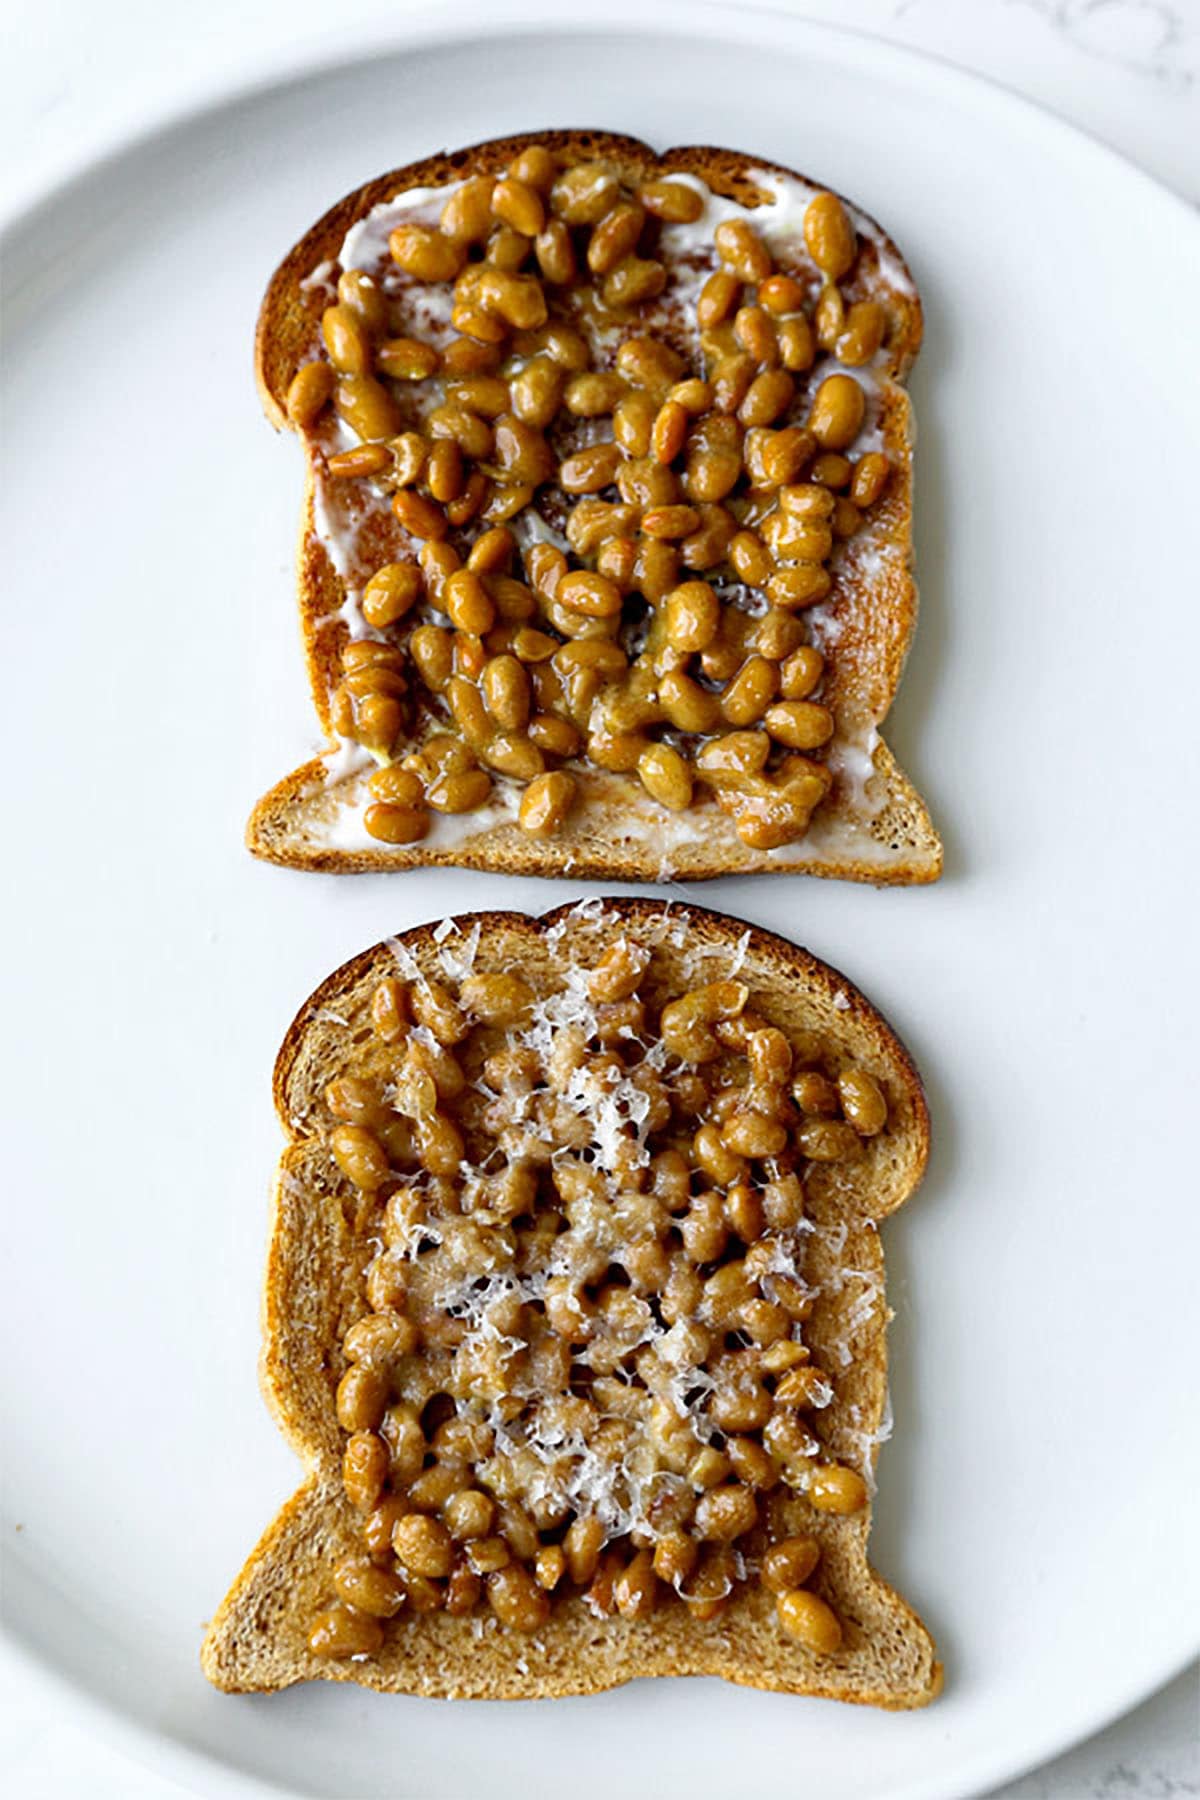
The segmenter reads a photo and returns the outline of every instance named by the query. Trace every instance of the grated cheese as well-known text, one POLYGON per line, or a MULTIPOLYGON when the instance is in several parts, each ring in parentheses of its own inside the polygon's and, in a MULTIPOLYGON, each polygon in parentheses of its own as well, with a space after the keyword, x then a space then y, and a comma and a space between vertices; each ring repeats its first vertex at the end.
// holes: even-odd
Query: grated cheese
MULTIPOLYGON (((707 1365, 712 1315, 704 1302, 697 1318, 668 1321, 635 1287, 613 1289, 603 1307, 589 1304, 585 1325, 571 1352, 571 1389, 547 1391, 536 1364, 541 1326, 523 1322, 547 1307, 553 1282, 578 1295, 632 1255, 645 1230, 646 1209, 659 1204, 637 1179, 650 1162, 654 1086, 684 1067, 658 1036, 646 1044, 630 1030, 624 1061, 594 1055, 599 1020, 586 968, 574 959, 556 971, 557 986, 534 1001, 525 1029, 511 1034, 510 1047, 533 1057, 532 1074, 472 1079, 491 1144, 460 1164, 454 1212, 445 1211, 444 1188, 422 1169, 404 1178, 405 1205, 389 1204, 387 1243, 410 1267, 411 1297, 418 1308, 452 1320, 453 1403, 459 1417, 486 1422, 493 1436, 489 1453, 477 1466, 477 1479, 496 1494, 556 1517, 585 1516, 599 1520, 606 1542, 637 1532, 653 1543, 665 1528, 655 1506, 688 1482, 677 1469, 722 1436, 710 1413, 719 1382, 707 1365), (492 1189, 498 1178, 527 1152, 548 1166, 565 1224, 531 1267, 522 1265, 492 1189)), ((820 1291, 805 1276, 806 1252, 815 1235, 833 1266, 822 1282, 826 1294, 857 1286, 837 1350, 845 1366, 853 1359, 848 1340, 874 1320, 883 1290, 873 1272, 842 1264, 849 1232, 845 1221, 823 1226, 804 1216, 792 1228, 764 1232, 746 1253, 760 1294, 776 1301, 778 1280, 815 1299, 820 1291)), ((445 919, 432 933, 441 967, 450 982, 460 982, 476 965, 482 926, 445 919)), ((565 938, 611 931, 613 917, 597 897, 578 903, 545 933, 553 956, 565 938)), ((689 912, 670 903, 638 926, 637 943, 649 964, 653 947, 686 944, 689 912)), ((702 978, 706 967, 736 976, 745 964, 753 934, 746 930, 721 965, 714 956, 695 959, 686 979, 702 978)), ((399 939, 388 945, 404 979, 428 986, 416 957, 399 939)), ((890 1412, 877 1433, 850 1432, 868 1478, 871 1449, 890 1432, 890 1412)), ((810 1399, 818 1411, 833 1404, 834 1386, 817 1380, 810 1399)), ((441 1054, 432 1031, 415 1024, 410 1041, 441 1054)), ((442 1360, 434 1391, 444 1393, 451 1366, 442 1360)), ((768 1160, 766 1177, 784 1180, 788 1170, 768 1160)), ((739 1552, 729 1586, 748 1572, 739 1552)), ((400 1099, 395 1080, 382 1093, 387 1105, 400 1099)))
MULTIPOLYGON (((477 919, 463 941, 460 949, 454 950, 435 932, 435 940, 440 944, 439 959, 444 972, 452 980, 461 981, 473 971, 481 935, 481 921, 477 919)), ((455 921, 444 921, 442 925, 449 925, 461 937, 461 929, 455 921)))
POLYGON ((731 960, 728 973, 731 978, 739 974, 745 962, 751 940, 751 933, 748 929, 739 939, 735 948, 734 954, 731 960))

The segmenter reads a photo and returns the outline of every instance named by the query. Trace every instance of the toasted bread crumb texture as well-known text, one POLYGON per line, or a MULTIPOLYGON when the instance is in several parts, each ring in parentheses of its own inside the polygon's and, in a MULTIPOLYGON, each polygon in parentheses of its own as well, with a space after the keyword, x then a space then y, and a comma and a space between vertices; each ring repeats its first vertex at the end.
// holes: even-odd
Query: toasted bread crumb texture
POLYGON ((203 1666, 219 1687, 266 1690, 318 1675, 404 1692, 511 1697, 593 1691, 641 1674, 715 1672, 744 1683, 902 1707, 924 1703, 940 1677, 926 1630, 865 1560, 877 1445, 887 1435, 884 1270, 875 1224, 912 1192, 927 1158, 928 1118, 913 1064, 882 1019, 840 976, 779 939, 711 913, 632 902, 587 902, 539 920, 494 912, 405 933, 345 965, 311 998, 289 1031, 276 1068, 276 1100, 289 1140, 278 1178, 266 1293, 263 1380, 272 1408, 310 1475, 267 1532, 211 1625, 203 1666))
POLYGON ((258 377, 268 416, 302 436, 307 470, 299 555, 301 613, 314 700, 334 749, 272 790, 251 815, 249 847, 274 861, 339 870, 449 863, 526 872, 700 878, 727 872, 806 871, 888 882, 936 879, 942 854, 924 806, 879 739, 916 623, 911 557, 912 418, 903 383, 921 339, 920 300, 896 247, 867 215, 786 169, 704 147, 656 155, 637 141, 592 133, 551 133, 488 143, 396 171, 336 205, 286 258, 269 286, 257 332, 258 377))

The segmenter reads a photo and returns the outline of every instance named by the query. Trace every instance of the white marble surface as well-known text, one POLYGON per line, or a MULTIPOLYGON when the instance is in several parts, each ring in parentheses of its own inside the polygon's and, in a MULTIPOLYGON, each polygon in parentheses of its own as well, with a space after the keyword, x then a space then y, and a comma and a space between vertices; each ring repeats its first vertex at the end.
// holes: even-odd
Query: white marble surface
MULTIPOLYGON (((157 0, 6 0, 0 96, 0 210, 39 191, 55 173, 77 166, 140 122, 165 117, 179 103, 284 57, 288 62, 374 22, 394 28, 407 0, 339 0, 334 30, 328 0, 209 0, 200 8, 157 0)), ((1200 0, 791 0, 795 12, 879 35, 981 72, 1035 99, 1109 144, 1200 205, 1200 0)), ((1002 1790, 993 1800, 1177 1800, 1200 1793, 1200 1738, 1197 1679, 1193 1669, 1099 1736, 1002 1790)), ((120 1749, 64 1717, 63 1707, 0 1645, 0 1774, 14 1800, 179 1800, 193 1792, 139 1765, 120 1749)))
MULTIPOLYGON (((310 46, 336 46, 368 24, 393 29, 405 11, 429 7, 432 0, 209 0, 200 8, 154 0, 4 0, 4 58, 0 60, 0 161, 10 191, 36 191, 46 174, 108 144, 133 120, 164 116, 178 99, 226 78, 235 83, 273 57, 300 58, 310 46)), ((869 32, 976 70, 1027 94, 1113 146, 1178 190, 1200 203, 1200 0, 756 0, 760 10, 780 10, 869 32)), ((604 14, 594 0, 561 0, 560 14, 579 7, 593 19, 604 14)))

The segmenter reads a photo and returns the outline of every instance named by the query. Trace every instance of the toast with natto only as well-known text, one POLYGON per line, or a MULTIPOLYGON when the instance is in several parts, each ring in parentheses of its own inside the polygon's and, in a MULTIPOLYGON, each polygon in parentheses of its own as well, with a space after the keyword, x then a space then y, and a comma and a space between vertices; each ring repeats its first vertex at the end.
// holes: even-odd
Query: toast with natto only
MULTIPOLYGON (((922 337, 921 300, 897 248, 879 225, 847 202, 858 248, 852 269, 832 284, 812 260, 801 225, 805 205, 823 189, 764 159, 713 147, 680 147, 659 155, 638 140, 597 131, 543 131, 432 156, 369 182, 331 208, 286 256, 267 287, 256 334, 256 371, 262 402, 273 425, 299 431, 307 462, 298 556, 300 622, 316 712, 333 748, 294 771, 257 803, 246 832, 253 853, 288 866, 341 872, 449 864, 510 873, 626 880, 695 880, 740 873, 807 873, 887 884, 931 882, 941 873, 942 848, 922 800, 880 737, 916 626, 917 594, 912 572, 912 410, 904 384, 922 337), (794 375, 795 397, 765 435, 794 433, 822 380, 852 354, 818 309, 882 308, 887 339, 864 363, 858 350, 850 373, 866 395, 866 416, 854 449, 888 458, 887 488, 854 525, 844 478, 836 494, 835 539, 826 559, 830 591, 792 616, 826 661, 802 731, 827 707, 834 736, 803 758, 774 747, 770 769, 744 779, 742 801, 702 773, 704 743, 733 726, 715 712, 701 737, 678 731, 650 694, 645 732, 679 752, 695 775, 692 804, 681 810, 646 790, 626 748, 606 736, 611 696, 573 715, 587 745, 564 759, 557 725, 540 764, 569 775, 575 803, 563 826, 547 834, 520 827, 528 748, 476 744, 494 786, 474 812, 391 813, 388 829, 412 841, 384 842, 363 827, 374 761, 400 763, 448 723, 444 688, 435 696, 417 679, 409 651, 413 628, 438 617, 430 592, 396 623, 377 631, 363 623, 362 590, 376 568, 415 557, 421 542, 391 511, 395 470, 360 480, 332 479, 329 460, 360 440, 329 408, 302 425, 289 415, 289 390, 299 370, 326 357, 320 327, 344 262, 361 265, 388 294, 391 332, 445 347, 452 339, 449 284, 413 284, 388 255, 389 226, 409 219, 436 223, 447 196, 465 181, 499 175, 532 146, 546 146, 564 167, 598 161, 631 188, 681 176, 707 195, 698 224, 666 226, 650 218, 639 249, 660 249, 669 278, 661 296, 602 314, 547 283, 551 324, 566 317, 584 333, 595 369, 612 371, 623 338, 647 333, 676 349, 686 373, 714 375, 712 340, 701 347, 694 309, 702 281, 719 265, 711 234, 721 218, 750 220, 806 295, 800 310, 832 347, 794 375), (356 705, 339 692, 346 645, 366 639, 398 647, 409 688, 405 723, 368 751, 346 734, 356 705), (779 825, 780 758, 793 771, 789 795, 801 808, 779 825)), ((571 569, 595 569, 597 553, 576 554, 563 527, 570 500, 550 478, 511 522, 528 574, 530 546, 565 545, 571 569)), ((687 555, 678 579, 714 581, 735 610, 763 611, 763 575, 687 555)), ((439 378, 393 383, 388 429, 421 430, 445 388, 439 378)), ((607 420, 559 412, 546 434, 557 458, 605 440, 607 420)), ((619 637, 634 658, 645 636, 645 600, 626 586, 619 637)), ((512 489, 491 484, 489 506, 448 540, 463 555, 512 489)), ((725 703, 718 649, 679 660, 725 703)), ((763 496, 736 492, 728 504, 743 524, 761 522, 763 496)), ((535 348, 535 336, 516 334, 503 351, 535 348)), ((555 631, 540 593, 536 629, 555 631)), ((690 499, 684 452, 674 464, 690 499)), ((806 689, 783 680, 775 699, 806 689)), ((480 673, 468 654, 464 667, 471 682, 480 673)))

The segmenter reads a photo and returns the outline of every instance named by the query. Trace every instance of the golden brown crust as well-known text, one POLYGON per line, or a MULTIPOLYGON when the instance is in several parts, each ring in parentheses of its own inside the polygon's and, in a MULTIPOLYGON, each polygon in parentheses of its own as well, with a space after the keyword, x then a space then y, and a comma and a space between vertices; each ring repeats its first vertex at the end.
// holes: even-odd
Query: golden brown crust
MULTIPOLYGON (((794 177, 797 172, 767 159, 713 146, 679 146, 657 155, 648 144, 628 136, 598 131, 552 129, 485 141, 452 153, 442 152, 381 175, 343 197, 325 212, 284 258, 267 285, 256 328, 255 371, 264 410, 277 429, 293 429, 285 409, 287 387, 311 341, 323 304, 318 294, 302 289, 301 283, 319 263, 334 260, 349 228, 374 207, 411 187, 444 185, 469 175, 497 173, 527 146, 540 144, 575 161, 594 156, 622 165, 643 180, 652 172, 685 171, 698 175, 716 192, 751 207, 767 197, 751 177, 754 169, 794 177)), ((906 324, 894 341, 897 379, 906 375, 921 346, 924 316, 916 293, 903 302, 906 324)), ((892 240, 878 227, 890 253, 902 264, 901 254, 892 240)), ((853 205, 859 216, 868 217, 860 206, 853 205)))
MULTIPOLYGON (((255 856, 296 868, 352 872, 446 865, 549 876, 560 874, 631 881, 700 880, 741 873, 808 873, 887 885, 929 883, 942 874, 942 847, 920 795, 880 741, 874 756, 880 811, 866 818, 847 795, 836 796, 817 813, 832 847, 782 857, 748 850, 727 825, 687 853, 665 855, 646 824, 648 814, 637 782, 629 782, 630 800, 591 822, 584 841, 529 838, 515 828, 458 839, 450 849, 431 843, 344 849, 313 841, 318 808, 308 803, 324 770, 308 763, 271 789, 252 811, 246 843, 255 856)), ((781 165, 715 146, 678 146, 660 155, 636 139, 603 132, 561 130, 522 134, 427 158, 367 183, 331 207, 284 259, 270 281, 259 316, 255 349, 256 376, 264 409, 275 427, 293 429, 285 410, 287 389, 297 368, 311 355, 324 300, 301 284, 316 266, 335 260, 348 229, 376 205, 411 187, 443 185, 473 173, 496 173, 530 143, 543 143, 568 158, 603 157, 637 180, 681 169, 702 177, 716 193, 753 207, 768 198, 752 171, 795 174, 781 165)), ((900 323, 892 338, 881 428, 895 473, 875 524, 883 542, 899 552, 884 572, 847 569, 828 608, 840 634, 828 689, 829 702, 844 725, 869 725, 885 717, 897 689, 917 622, 917 592, 911 569, 913 427, 910 402, 901 384, 920 348, 924 323, 918 295, 895 287, 889 302, 900 323)), ((301 624, 311 691, 322 728, 331 735, 329 703, 348 629, 336 616, 346 599, 344 587, 313 527, 311 469, 306 474, 297 562, 301 624)), ((881 247, 903 269, 899 249, 880 231, 881 247)), ((864 256, 878 254, 864 239, 864 256)))
MULTIPOLYGON (((356 1016, 380 973, 395 966, 387 943, 363 953, 332 974, 304 1004, 285 1037, 274 1071, 275 1102, 289 1140, 276 1182, 264 1309, 263 1387, 273 1414, 309 1472, 258 1544, 212 1622, 201 1654, 205 1673, 227 1691, 267 1691, 312 1678, 356 1681, 383 1691, 496 1698, 542 1697, 599 1691, 638 1676, 717 1673, 737 1683, 896 1708, 927 1704, 940 1687, 941 1670, 925 1626, 867 1561, 868 1516, 820 1517, 821 1587, 845 1622, 845 1646, 830 1658, 816 1659, 778 1631, 770 1598, 756 1583, 743 1589, 719 1620, 701 1625, 680 1605, 663 1606, 648 1620, 593 1618, 580 1598, 560 1603, 536 1637, 515 1639, 489 1624, 437 1614, 401 1620, 376 1659, 339 1665, 314 1657, 307 1648, 307 1624, 326 1597, 329 1566, 354 1545, 355 1520, 340 1485, 340 1435, 333 1407, 344 1327, 358 1315, 362 1254, 346 1222, 335 1175, 307 1114, 352 1046, 339 1020, 356 1016)), ((642 900, 606 901, 598 923, 583 909, 561 908, 539 919, 493 911, 460 919, 463 931, 481 923, 477 965, 552 972, 570 952, 625 929, 656 940, 671 978, 691 982, 722 974, 744 942, 743 977, 785 1030, 832 1030, 848 1055, 886 1080, 894 1108, 887 1140, 849 1183, 810 1182, 813 1219, 846 1224, 845 1261, 882 1285, 884 1261, 874 1220, 896 1209, 920 1181, 929 1148, 929 1116, 917 1071, 889 1025, 848 981, 784 939, 707 910, 642 900)), ((835 1455, 866 1434, 870 1463, 886 1400, 885 1310, 881 1301, 869 1323, 855 1322, 852 1295, 832 1284, 806 1329, 816 1356, 834 1357, 839 1343, 855 1346, 823 1425, 835 1455)), ((439 969, 433 925, 403 933, 402 945, 430 973, 439 969)))
POLYGON ((668 862, 660 847, 644 843, 644 813, 609 822, 606 830, 586 831, 587 819, 549 840, 534 839, 512 824, 443 849, 427 843, 397 848, 339 849, 308 840, 304 820, 328 802, 324 764, 316 758, 286 777, 258 802, 247 825, 246 842, 255 854, 283 866, 339 874, 434 866, 453 866, 507 874, 612 881, 699 881, 740 874, 804 874, 869 882, 881 886, 931 883, 942 874, 941 845, 931 831, 922 801, 884 743, 876 751, 876 768, 888 800, 872 820, 867 841, 879 857, 792 855, 785 859, 740 847, 736 863, 720 851, 720 834, 732 837, 726 818, 714 806, 705 809, 712 826, 692 844, 673 849, 668 862))

